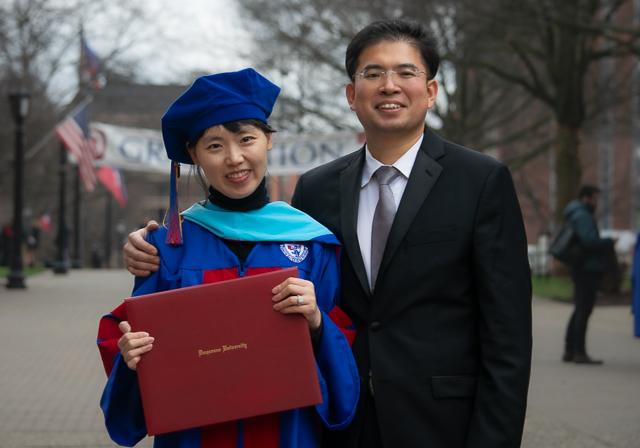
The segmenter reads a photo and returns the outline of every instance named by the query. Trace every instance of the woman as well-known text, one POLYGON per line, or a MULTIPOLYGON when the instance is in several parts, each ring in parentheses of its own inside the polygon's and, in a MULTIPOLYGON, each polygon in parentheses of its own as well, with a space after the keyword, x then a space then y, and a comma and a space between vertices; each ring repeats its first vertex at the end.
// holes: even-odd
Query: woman
MULTIPOLYGON (((158 249, 162 260, 160 269, 148 278, 136 278, 133 295, 137 295, 229 279, 297 265, 301 278, 290 278, 273 289, 273 310, 284 314, 298 313, 307 320, 312 338, 323 399, 321 405, 233 422, 156 436, 155 447, 251 447, 313 447, 319 445, 321 424, 330 429, 341 429, 350 422, 355 411, 359 390, 357 369, 346 337, 326 314, 334 309, 338 289, 337 240, 328 230, 305 214, 281 202, 269 203, 266 190, 267 151, 272 147, 272 130, 266 123, 280 89, 251 68, 237 72, 216 74, 199 78, 169 107, 162 120, 163 137, 169 158, 175 162, 193 164, 209 186, 208 200, 197 203, 181 214, 182 230, 177 213, 175 186, 177 169, 172 169, 172 211, 168 226, 150 234, 149 239, 158 249)), ((100 325, 98 343, 109 379, 103 393, 101 403, 110 437, 119 444, 132 446, 147 435, 135 371, 138 363, 153 347, 153 336, 143 332, 131 332, 122 306, 103 318, 100 325)))

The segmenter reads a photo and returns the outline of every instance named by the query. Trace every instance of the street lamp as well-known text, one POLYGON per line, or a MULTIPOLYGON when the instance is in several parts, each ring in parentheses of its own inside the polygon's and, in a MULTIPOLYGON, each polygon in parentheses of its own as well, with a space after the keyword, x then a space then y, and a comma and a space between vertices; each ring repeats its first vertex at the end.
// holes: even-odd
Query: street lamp
POLYGON ((24 136, 24 122, 29 112, 30 100, 30 95, 25 92, 21 91, 9 94, 9 100, 12 116, 16 126, 15 133, 14 189, 14 200, 13 198, 14 211, 12 233, 12 252, 10 270, 8 277, 7 288, 26 288, 24 279, 22 255, 23 227, 23 216, 22 218, 23 204, 24 136))

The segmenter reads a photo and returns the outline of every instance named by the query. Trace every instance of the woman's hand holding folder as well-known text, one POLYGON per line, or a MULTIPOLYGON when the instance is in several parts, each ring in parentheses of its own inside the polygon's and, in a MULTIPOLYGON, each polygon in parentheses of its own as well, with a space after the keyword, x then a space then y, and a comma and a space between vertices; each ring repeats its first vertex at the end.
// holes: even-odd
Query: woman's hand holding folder
POLYGON ((118 340, 118 346, 125 362, 129 368, 135 371, 142 355, 148 352, 152 349, 154 340, 147 332, 131 332, 131 327, 127 321, 121 321, 118 328, 123 332, 123 336, 118 340))
POLYGON ((317 305, 314 284, 310 281, 295 277, 291 277, 272 289, 273 293, 274 309, 284 314, 298 313, 303 315, 308 322, 311 332, 316 330, 321 326, 322 315, 317 305))

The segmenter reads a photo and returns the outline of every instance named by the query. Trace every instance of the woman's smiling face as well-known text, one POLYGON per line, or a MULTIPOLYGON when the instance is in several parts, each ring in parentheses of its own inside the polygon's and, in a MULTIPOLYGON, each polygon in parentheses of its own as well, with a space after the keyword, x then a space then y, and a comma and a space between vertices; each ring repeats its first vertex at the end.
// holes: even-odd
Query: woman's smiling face
POLYGON ((255 191, 266 174, 267 164, 267 151, 272 148, 272 136, 255 126, 247 124, 241 126, 238 132, 231 132, 222 125, 218 125, 208 128, 196 143, 195 147, 189 149, 189 153, 194 163, 201 167, 209 184, 216 190, 228 197, 234 199, 240 199, 248 196, 255 191))

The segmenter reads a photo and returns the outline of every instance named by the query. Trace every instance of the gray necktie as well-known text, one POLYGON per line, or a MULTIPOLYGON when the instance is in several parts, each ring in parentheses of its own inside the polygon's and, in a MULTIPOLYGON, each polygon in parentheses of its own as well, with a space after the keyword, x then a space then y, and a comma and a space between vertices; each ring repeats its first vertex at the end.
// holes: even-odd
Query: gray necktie
POLYGON ((375 211, 372 224, 371 247, 371 274, 370 281, 371 291, 374 290, 378 273, 388 237, 395 215, 396 209, 392 192, 389 185, 400 173, 394 166, 382 166, 376 170, 373 176, 379 186, 379 199, 375 211))

